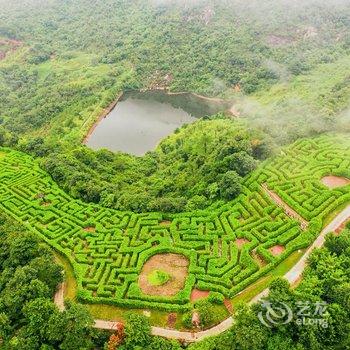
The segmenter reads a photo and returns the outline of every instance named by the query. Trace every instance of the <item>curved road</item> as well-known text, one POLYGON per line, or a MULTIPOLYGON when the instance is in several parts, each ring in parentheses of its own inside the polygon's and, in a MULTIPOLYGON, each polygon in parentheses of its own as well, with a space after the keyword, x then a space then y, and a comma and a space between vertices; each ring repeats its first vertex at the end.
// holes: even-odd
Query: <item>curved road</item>
MULTIPOLYGON (((322 230, 320 234, 314 242, 308 249, 296 265, 283 276, 291 284, 293 284, 300 279, 305 268, 310 255, 314 249, 322 247, 325 241, 325 236, 329 233, 335 231, 350 219, 350 204, 342 211, 322 230)), ((151 329, 152 335, 173 339, 182 340, 188 342, 195 342, 210 336, 215 336, 229 329, 233 324, 234 320, 232 316, 231 316, 219 324, 209 329, 198 332, 185 332, 159 327, 152 327, 151 329)), ((118 322, 107 321, 103 320, 95 320, 95 328, 111 330, 115 330, 118 322)), ((58 290, 55 296, 55 303, 62 309, 64 293, 63 292, 64 284, 58 289, 58 290)), ((262 298, 267 296, 269 292, 268 288, 267 288, 251 300, 249 304, 259 302, 262 298)))

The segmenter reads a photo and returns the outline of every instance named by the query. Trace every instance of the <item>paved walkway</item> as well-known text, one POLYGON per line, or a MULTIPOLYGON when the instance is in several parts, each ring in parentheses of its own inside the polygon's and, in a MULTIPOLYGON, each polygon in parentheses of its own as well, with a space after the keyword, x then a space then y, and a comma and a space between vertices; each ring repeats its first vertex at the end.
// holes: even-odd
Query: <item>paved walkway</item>
MULTIPOLYGON (((291 284, 296 283, 302 276, 302 274, 307 264, 307 261, 310 255, 315 248, 321 248, 325 241, 325 237, 328 233, 337 231, 336 230, 350 219, 350 205, 349 205, 340 213, 322 230, 320 234, 311 246, 307 250, 301 258, 283 277, 291 284)), ((252 299, 250 303, 256 303, 264 297, 268 295, 269 290, 265 288, 265 290, 252 299)))
MULTIPOLYGON (((329 233, 335 231, 350 218, 350 204, 345 209, 334 218, 322 231, 318 237, 301 258, 295 266, 283 276, 291 285, 300 279, 305 268, 309 257, 312 251, 316 248, 322 247, 325 241, 325 236, 329 233)), ((198 332, 185 332, 159 327, 152 327, 151 329, 152 335, 173 339, 182 340, 188 342, 195 342, 203 339, 207 337, 218 335, 223 332, 231 328, 234 322, 233 316, 231 316, 219 324, 209 329, 198 332)), ((95 328, 110 330, 116 329, 118 322, 99 320, 95 320, 95 328)), ((56 304, 60 309, 64 310, 64 282, 59 288, 55 296, 54 300, 56 304)), ((249 304, 252 304, 257 302, 268 295, 269 291, 270 290, 266 289, 251 300, 249 304)))

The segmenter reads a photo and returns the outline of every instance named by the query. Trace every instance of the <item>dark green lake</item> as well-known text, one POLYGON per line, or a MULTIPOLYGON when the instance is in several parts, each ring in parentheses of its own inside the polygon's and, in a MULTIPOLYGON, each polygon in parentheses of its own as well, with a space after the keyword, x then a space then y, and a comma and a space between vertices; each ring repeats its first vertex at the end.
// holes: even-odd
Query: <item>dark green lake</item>
POLYGON ((112 151, 120 151, 140 156, 144 154, 148 151, 153 150, 162 139, 184 124, 192 123, 198 118, 208 115, 212 115, 229 108, 230 103, 217 100, 207 100, 192 94, 170 94, 160 91, 149 91, 147 92, 130 92, 124 93, 116 106, 97 126, 88 139, 86 143, 90 148, 95 149, 107 148, 112 151))

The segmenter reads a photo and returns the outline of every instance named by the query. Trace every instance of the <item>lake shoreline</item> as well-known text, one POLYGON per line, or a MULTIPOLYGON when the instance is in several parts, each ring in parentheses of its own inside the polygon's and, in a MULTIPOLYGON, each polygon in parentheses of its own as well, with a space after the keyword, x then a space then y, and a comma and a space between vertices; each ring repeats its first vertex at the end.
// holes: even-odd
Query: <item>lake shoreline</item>
POLYGON ((100 122, 109 115, 116 106, 124 94, 124 92, 121 92, 117 97, 108 107, 104 109, 97 119, 96 119, 83 138, 82 143, 82 144, 86 145, 86 144, 93 133, 97 127, 100 122))
POLYGON ((150 92, 154 91, 154 92, 158 91, 163 92, 170 96, 183 95, 191 95, 206 101, 218 103, 222 103, 229 102, 226 100, 221 98, 215 97, 210 97, 198 94, 199 93, 191 92, 184 92, 186 91, 175 92, 169 91, 167 88, 163 87, 162 88, 144 89, 139 90, 139 92, 150 92))
MULTIPOLYGON (((117 98, 107 107, 103 109, 101 113, 88 130, 82 140, 82 145, 87 145, 91 136, 101 122, 103 120, 114 110, 118 103, 122 100, 123 96, 129 93, 135 92, 136 93, 150 93, 155 92, 163 93, 169 96, 180 96, 185 95, 192 96, 199 99, 210 103, 219 104, 227 104, 231 102, 222 98, 208 97, 196 93, 190 92, 173 92, 169 91, 165 88, 159 88, 157 89, 151 89, 131 90, 127 90, 122 92, 118 94, 117 98)), ((233 101, 232 106, 223 111, 225 113, 231 117, 239 117, 239 113, 233 113, 236 112, 234 108, 233 101)))
MULTIPOLYGON (((174 92, 170 91, 166 88, 162 87, 163 88, 149 89, 142 89, 138 91, 141 92, 147 92, 158 91, 163 92, 168 95, 171 96, 191 95, 205 101, 216 103, 228 103, 229 101, 222 98, 216 97, 210 97, 198 94, 199 93, 191 92, 174 92)), ((238 118, 241 116, 239 111, 235 109, 235 105, 232 101, 232 106, 226 110, 224 112, 228 114, 232 117, 238 118)))

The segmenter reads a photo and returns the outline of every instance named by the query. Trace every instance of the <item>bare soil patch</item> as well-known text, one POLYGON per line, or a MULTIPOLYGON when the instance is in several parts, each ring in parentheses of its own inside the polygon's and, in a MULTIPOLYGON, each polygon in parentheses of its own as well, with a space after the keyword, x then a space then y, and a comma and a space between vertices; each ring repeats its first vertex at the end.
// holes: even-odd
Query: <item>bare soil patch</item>
POLYGON ((57 288, 56 292, 54 296, 54 302, 60 311, 62 311, 65 309, 64 300, 64 291, 66 287, 66 285, 64 281, 63 283, 59 284, 57 288))
POLYGON ((232 304, 230 300, 226 298, 224 301, 224 304, 226 308, 230 314, 233 314, 233 308, 232 304))
POLYGON ((344 177, 334 176, 326 176, 322 178, 321 181, 324 185, 331 189, 342 187, 350 184, 350 179, 344 177))
POLYGON ((244 238, 238 238, 240 239, 236 239, 235 243, 238 248, 240 248, 245 244, 250 242, 250 241, 244 238))
POLYGON ((164 220, 160 222, 160 225, 163 226, 170 226, 171 222, 172 221, 164 220))
POLYGON ((229 110, 229 113, 233 116, 239 118, 241 115, 237 108, 233 105, 229 110))
POLYGON ((169 253, 165 254, 158 254, 151 257, 144 265, 140 274, 138 282, 141 290, 144 294, 162 296, 173 296, 175 295, 184 288, 185 282, 188 275, 188 270, 189 260, 185 256, 178 254, 169 253), (163 285, 158 286, 154 286, 149 283, 148 276, 155 270, 165 270, 171 277, 169 281, 163 285))
POLYGON ((346 229, 347 223, 350 221, 346 221, 340 225, 334 232, 335 235, 338 236, 346 229))
POLYGON ((194 302, 200 299, 202 299, 207 298, 210 292, 209 291, 205 291, 197 289, 193 289, 191 293, 190 300, 192 302, 194 302))
POLYGON ((51 205, 51 202, 45 201, 43 203, 42 201, 40 205, 44 207, 47 207, 51 205))
POLYGON ((5 39, 0 39, 0 60, 1 60, 5 59, 8 53, 16 51, 22 44, 22 42, 17 40, 5 39))
POLYGON ((278 256, 284 252, 285 251, 285 247, 281 245, 277 245, 275 246, 274 246, 270 248, 269 247, 269 251, 273 254, 271 255, 278 256))
POLYGON ((84 230, 86 232, 95 232, 96 230, 96 228, 91 226, 87 227, 85 227, 84 230))

